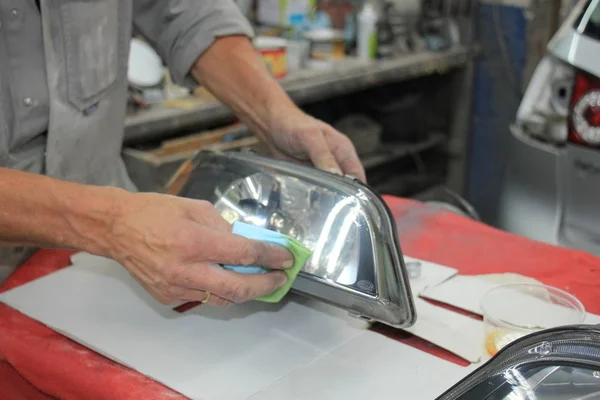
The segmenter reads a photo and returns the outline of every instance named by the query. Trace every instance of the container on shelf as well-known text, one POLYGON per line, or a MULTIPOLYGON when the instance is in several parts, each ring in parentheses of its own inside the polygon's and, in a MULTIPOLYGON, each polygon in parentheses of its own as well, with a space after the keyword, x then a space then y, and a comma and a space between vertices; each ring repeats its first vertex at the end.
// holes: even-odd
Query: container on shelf
POLYGON ((309 57, 310 47, 310 43, 305 40, 287 40, 287 66, 288 72, 299 70, 305 67, 306 62, 309 57))
POLYGON ((287 74, 287 42, 285 39, 277 37, 259 36, 254 39, 253 43, 255 48, 267 65, 269 69, 275 78, 284 78, 287 74))
POLYGON ((377 55, 377 31, 378 19, 377 10, 372 1, 366 1, 357 17, 358 21, 357 40, 357 54, 360 59, 367 60, 375 59, 377 55))
POLYGON ((263 25, 270 26, 279 26, 286 27, 292 25, 294 21, 300 18, 305 18, 316 5, 317 0, 260 0, 257 4, 257 22, 263 25))
POLYGON ((304 37, 310 44, 310 52, 311 58, 319 60, 333 61, 342 59, 345 55, 345 34, 343 30, 339 30, 327 28, 322 28, 320 29, 316 29, 305 32, 304 37))

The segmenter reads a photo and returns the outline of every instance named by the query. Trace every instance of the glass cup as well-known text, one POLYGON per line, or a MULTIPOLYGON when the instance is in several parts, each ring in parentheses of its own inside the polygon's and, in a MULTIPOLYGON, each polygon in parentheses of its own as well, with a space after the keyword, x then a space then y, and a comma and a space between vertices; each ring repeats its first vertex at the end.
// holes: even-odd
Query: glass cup
POLYGON ((575 296, 556 288, 539 284, 507 284, 495 288, 486 293, 481 300, 484 324, 484 359, 489 359, 504 347, 513 341, 530 333, 558 326, 579 324, 583 322, 585 317, 585 310, 583 305, 575 296))

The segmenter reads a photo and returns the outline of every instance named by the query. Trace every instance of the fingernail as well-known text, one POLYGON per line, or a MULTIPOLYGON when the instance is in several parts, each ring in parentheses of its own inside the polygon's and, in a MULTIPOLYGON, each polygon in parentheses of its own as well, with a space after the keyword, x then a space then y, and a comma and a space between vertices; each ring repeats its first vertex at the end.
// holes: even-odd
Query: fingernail
POLYGON ((292 267, 294 263, 294 261, 295 260, 291 259, 286 261, 282 264, 282 268, 287 269, 292 267))
POLYGON ((279 285, 279 287, 283 286, 287 283, 288 279, 286 274, 282 273, 281 275, 280 273, 280 277, 278 281, 279 285))
POLYGON ((328 171, 333 174, 340 175, 342 175, 342 171, 337 168, 330 168, 328 171))

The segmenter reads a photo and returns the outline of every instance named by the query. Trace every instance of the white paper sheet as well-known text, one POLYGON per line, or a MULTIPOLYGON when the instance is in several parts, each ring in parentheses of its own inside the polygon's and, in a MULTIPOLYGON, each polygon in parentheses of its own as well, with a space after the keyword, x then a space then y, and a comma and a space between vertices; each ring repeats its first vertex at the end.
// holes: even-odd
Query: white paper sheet
MULTIPOLYGON (((546 321, 565 321, 565 324, 573 324, 582 322, 575 319, 574 311, 561 305, 549 303, 539 298, 522 293, 516 293, 503 299, 503 314, 496 313, 495 317, 518 326, 547 326, 546 321), (519 313, 514 311, 524 308, 537 310, 534 314, 530 313, 519 313)), ((496 283, 492 283, 480 277, 458 275, 436 286, 430 286, 421 293, 422 297, 441 302, 482 316, 481 301, 487 292, 501 285, 496 283)), ((596 320, 591 313, 584 322, 596 320)))
POLYGON ((441 302, 482 316, 480 304, 480 299, 490 290, 498 286, 498 284, 491 283, 485 280, 472 276, 458 275, 436 286, 430 286, 423 291, 420 295, 425 298, 441 302))
POLYGON ((421 267, 419 277, 415 279, 411 279, 410 282, 412 293, 416 296, 423 292, 427 288, 436 286, 456 275, 458 272, 456 269, 430 262, 406 256, 404 258, 406 263, 413 262, 419 262, 421 267))
MULTIPOLYGON (((404 398, 434 398, 476 367, 463 368, 367 330, 365 324, 347 316, 345 311, 293 295, 281 304, 251 303, 226 309, 202 306, 181 314, 157 303, 117 264, 109 260, 79 253, 73 259, 75 266, 55 273, 0 295, 0 300, 110 358, 133 368, 194 399, 212 400, 237 399, 269 400, 282 398, 319 400, 323 399, 404 398)), ((481 354, 483 329, 481 322, 430 304, 417 297, 418 324, 406 330, 475 363, 481 354)), ((479 302, 482 295, 498 285, 477 277, 457 276, 454 269, 419 260, 422 264, 421 277, 411 283, 414 292, 480 314, 479 302)), ((600 316, 588 314, 585 323, 600 323, 600 316)), ((515 306, 523 304, 524 299, 514 298, 515 306)))
POLYGON ((433 398, 470 371, 367 330, 364 322, 348 317, 345 311, 314 301, 294 296, 280 304, 253 303, 226 308, 202 306, 181 314, 156 302, 116 262, 86 254, 78 254, 73 257, 74 266, 57 272, 0 295, 0 300, 88 347, 138 371, 193 399, 212 400, 282 398, 279 394, 285 391, 283 398, 321 399, 334 398, 357 399, 372 396, 386 398, 397 394, 400 386, 403 394, 413 393, 412 398, 433 398))
POLYGON ((436 398, 475 369, 475 366, 461 367, 373 332, 364 332, 326 356, 284 378, 253 396, 251 400, 363 400, 368 399, 419 400, 424 399, 428 400, 436 398))
POLYGON ((455 269, 415 258, 405 256, 405 262, 420 262, 421 269, 419 278, 410 280, 411 287, 413 294, 418 318, 414 326, 405 330, 412 334, 439 346, 473 363, 479 362, 482 353, 483 343, 483 326, 481 322, 446 309, 435 306, 419 298, 418 295, 447 281, 459 272, 455 269))
POLYGON ((483 344, 483 322, 433 305, 420 298, 415 298, 418 318, 415 325, 404 330, 441 347, 455 354, 472 363, 478 363, 482 357, 484 345, 483 344))
POLYGON ((587 313, 586 316, 585 320, 585 324, 597 325, 600 324, 600 315, 590 314, 592 313, 587 313))
POLYGON ((310 364, 365 331, 365 327, 353 326, 358 321, 347 316, 344 311, 292 295, 289 301, 276 305, 256 302, 240 306, 225 308, 202 306, 181 314, 157 303, 115 262, 87 255, 77 255, 74 266, 57 272, 0 295, 1 301, 110 358, 134 369, 193 399, 244 399, 302 367, 310 364))

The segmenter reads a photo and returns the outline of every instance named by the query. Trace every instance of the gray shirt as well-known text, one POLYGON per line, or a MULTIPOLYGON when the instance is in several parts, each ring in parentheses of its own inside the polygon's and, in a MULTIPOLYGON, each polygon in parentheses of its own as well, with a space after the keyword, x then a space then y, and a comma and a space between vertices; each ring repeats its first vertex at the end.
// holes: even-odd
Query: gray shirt
MULTIPOLYGON (((190 75, 192 64, 218 37, 237 34, 252 36, 252 28, 232 0, 41 0, 39 10, 35 0, 1 0, 0 5, 0 166, 28 171, 80 183, 117 186, 132 190, 136 189, 128 177, 120 155, 122 144, 127 92, 127 65, 130 39, 134 31, 145 37, 155 48, 168 65, 175 82, 190 87, 197 85, 190 75)), ((23 250, 10 248, 0 248, 0 282, 23 260, 23 250)))

